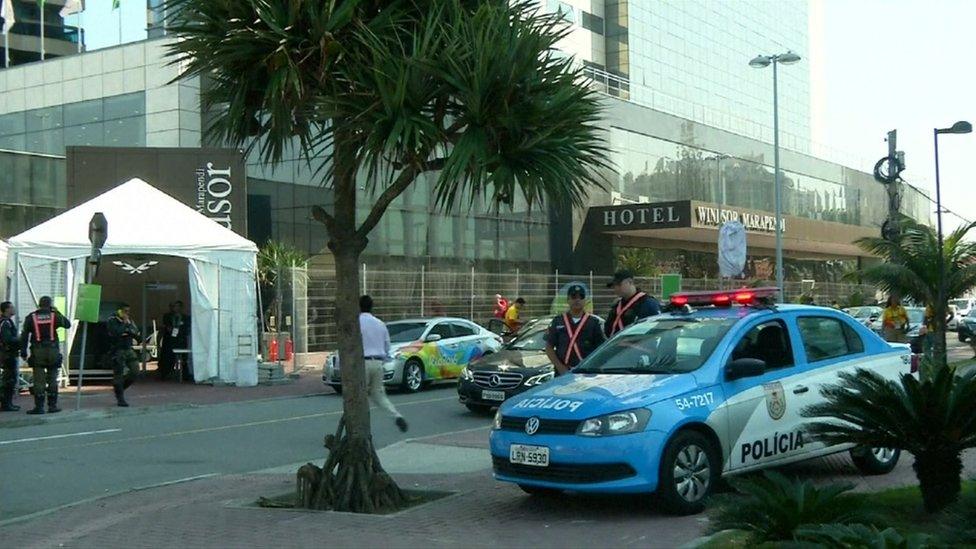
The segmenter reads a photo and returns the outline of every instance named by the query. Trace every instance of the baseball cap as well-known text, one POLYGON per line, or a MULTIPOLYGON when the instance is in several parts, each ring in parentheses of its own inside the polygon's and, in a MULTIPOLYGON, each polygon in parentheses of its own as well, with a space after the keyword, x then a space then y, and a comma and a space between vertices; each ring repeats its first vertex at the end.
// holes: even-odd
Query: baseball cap
POLYGON ((575 295, 579 295, 584 298, 586 297, 586 290, 582 285, 578 284, 573 284, 568 287, 567 292, 567 297, 571 297, 575 295))
POLYGON ((615 272, 611 281, 607 283, 607 287, 609 288, 619 284, 625 280, 635 278, 632 272, 626 269, 622 269, 615 272))

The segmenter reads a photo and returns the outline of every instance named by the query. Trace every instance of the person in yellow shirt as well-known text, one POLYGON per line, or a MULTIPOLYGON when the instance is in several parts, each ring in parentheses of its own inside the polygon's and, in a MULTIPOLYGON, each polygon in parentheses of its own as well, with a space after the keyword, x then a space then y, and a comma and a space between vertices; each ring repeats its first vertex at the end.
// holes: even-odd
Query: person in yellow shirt
POLYGON ((906 343, 907 341, 906 333, 908 325, 908 320, 907 313, 897 296, 892 295, 888 299, 887 303, 882 315, 882 328, 884 339, 889 342, 906 343))
POLYGON ((520 317, 521 308, 526 304, 524 298, 518 297, 512 305, 509 306, 505 313, 505 323, 510 333, 515 333, 521 328, 522 324, 520 317))
MULTIPOLYGON (((924 327, 921 332, 923 337, 923 351, 926 357, 932 358, 933 354, 935 333, 936 332, 934 307, 930 304, 926 306, 924 314, 924 327)), ((946 312, 946 326, 953 319, 954 315, 953 310, 949 309, 946 312)))

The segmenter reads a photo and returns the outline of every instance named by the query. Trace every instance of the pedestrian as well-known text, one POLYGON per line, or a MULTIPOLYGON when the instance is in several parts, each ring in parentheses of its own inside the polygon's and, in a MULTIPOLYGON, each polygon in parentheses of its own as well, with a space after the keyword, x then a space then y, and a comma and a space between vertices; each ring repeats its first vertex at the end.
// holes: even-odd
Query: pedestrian
POLYGON ((508 300, 499 294, 495 294, 495 307, 493 311, 493 316, 500 320, 505 320, 505 314, 509 306, 508 300))
POLYGON ((523 298, 519 297, 509 306, 505 312, 505 323, 509 333, 513 334, 519 331, 522 326, 520 315, 522 307, 527 303, 523 298))
POLYGON ((8 301, 0 304, 0 412, 15 411, 21 410, 19 406, 13 404, 18 382, 18 361, 19 338, 16 325, 14 321, 15 309, 12 303, 8 301))
POLYGON ((128 304, 121 303, 116 312, 107 322, 107 332, 109 340, 109 356, 113 371, 113 390, 119 407, 129 407, 124 397, 124 391, 134 382, 137 375, 138 358, 133 349, 133 343, 139 341, 140 333, 130 316, 130 308, 128 304))
POLYGON ((885 340, 889 342, 903 343, 907 342, 906 334, 908 323, 907 313, 905 309, 902 305, 899 297, 895 295, 890 295, 882 314, 882 332, 885 340))
POLYGON ((405 433, 408 429, 407 423, 387 396, 384 383, 384 364, 391 359, 389 331, 384 323, 372 314, 373 306, 373 299, 368 295, 362 295, 359 301, 361 312, 359 318, 365 364, 366 384, 369 397, 375 405, 385 410, 392 415, 398 428, 405 433))
MULTIPOLYGON (((174 349, 186 349, 188 345, 188 338, 190 327, 190 318, 183 313, 183 301, 175 301, 169 305, 169 311, 163 317, 163 332, 161 340, 159 364, 159 376, 161 380, 165 380, 173 372, 177 359, 174 349)), ((185 364, 181 374, 184 380, 188 380, 191 376, 185 364)))
MULTIPOLYGON (((923 353, 926 358, 931 359, 934 357, 935 336, 937 328, 935 324, 935 316, 934 307, 930 304, 925 306, 923 325, 920 331, 923 347, 923 353)), ((948 326, 949 322, 954 318, 954 313, 951 309, 947 309, 946 314, 946 321, 944 326, 948 326)))
POLYGON ((635 284, 633 273, 628 270, 618 270, 606 287, 613 289, 618 299, 611 308, 605 321, 604 330, 607 337, 611 337, 626 327, 641 319, 660 314, 661 310, 659 302, 653 297, 640 290, 635 284))
POLYGON ((586 291, 581 285, 575 284, 569 287, 567 291, 569 310, 553 319, 547 331, 545 351, 555 369, 556 375, 563 375, 573 368, 606 340, 597 318, 586 312, 586 291))
POLYGON ((59 328, 70 329, 70 321, 59 312, 53 305, 52 299, 48 296, 42 296, 38 302, 38 309, 26 316, 22 329, 20 347, 20 356, 27 361, 33 373, 34 408, 27 414, 45 414, 45 395, 47 402, 47 413, 56 413, 62 411, 58 406, 58 375, 61 363, 60 343, 58 333, 59 328))

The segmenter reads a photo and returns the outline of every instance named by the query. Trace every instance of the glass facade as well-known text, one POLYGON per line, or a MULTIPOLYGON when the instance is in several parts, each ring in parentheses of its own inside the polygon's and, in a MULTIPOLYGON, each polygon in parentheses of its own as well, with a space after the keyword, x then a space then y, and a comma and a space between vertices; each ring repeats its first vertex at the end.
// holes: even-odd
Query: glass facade
POLYGON ((6 151, 0 151, 0 238, 7 239, 49 219, 60 213, 66 207, 65 162, 63 157, 17 153, 6 151))
MULTIPOLYGON (((721 203, 724 189, 725 205, 774 212, 774 173, 771 164, 760 151, 750 156, 733 157, 690 144, 678 143, 614 127, 610 133, 612 160, 617 169, 614 190, 631 199, 652 202, 687 199, 721 203)), ((836 179, 810 175, 785 162, 783 172, 783 211, 785 215, 879 228, 887 216, 887 198, 884 188, 869 175, 836 166, 836 179)), ((917 219, 928 221, 929 201, 909 186, 902 201, 903 212, 917 219)))
POLYGON ((0 115, 0 149, 63 155, 67 146, 146 146, 145 92, 138 92, 98 99, 0 115))

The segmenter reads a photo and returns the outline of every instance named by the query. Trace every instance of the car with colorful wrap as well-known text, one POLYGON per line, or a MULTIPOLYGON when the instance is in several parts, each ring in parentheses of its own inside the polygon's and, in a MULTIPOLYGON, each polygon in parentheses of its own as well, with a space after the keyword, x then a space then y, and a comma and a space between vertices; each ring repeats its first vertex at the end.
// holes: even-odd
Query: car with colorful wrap
MULTIPOLYGON (((386 323, 391 339, 391 358, 385 364, 384 384, 392 386, 397 386, 408 392, 416 392, 422 389, 426 384, 458 378, 463 368, 476 359, 499 350, 502 345, 501 337, 470 321, 461 318, 447 317, 411 319, 386 323)), ((323 374, 323 382, 341 393, 341 374, 338 355, 334 353, 327 359, 323 374)))
POLYGON ((720 476, 741 473, 848 450, 857 466, 867 474, 888 473, 899 460, 899 450, 826 446, 806 433, 803 408, 822 401, 821 388, 837 381, 839 373, 869 368, 892 380, 917 370, 917 358, 906 345, 890 344, 849 315, 824 307, 771 304, 775 287, 727 292, 691 292, 672 295, 670 312, 647 318, 621 331, 567 374, 503 402, 495 416, 489 440, 495 479, 515 483, 529 494, 551 494, 563 491, 602 493, 654 493, 664 509, 680 514, 700 512, 720 476))

